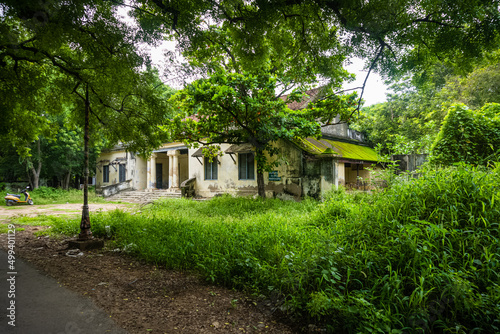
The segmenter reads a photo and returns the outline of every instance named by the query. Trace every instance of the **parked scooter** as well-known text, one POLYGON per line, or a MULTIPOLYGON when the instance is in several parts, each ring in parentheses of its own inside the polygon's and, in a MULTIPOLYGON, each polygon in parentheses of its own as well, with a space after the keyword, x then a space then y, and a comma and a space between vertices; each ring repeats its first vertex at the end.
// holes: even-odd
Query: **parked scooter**
POLYGON ((30 194, 26 191, 31 187, 27 186, 22 192, 25 196, 24 202, 22 199, 21 201, 21 195, 13 194, 7 194, 4 199, 6 200, 6 204, 7 206, 11 206, 15 204, 20 204, 25 203, 31 205, 33 205, 33 199, 32 201, 30 194))

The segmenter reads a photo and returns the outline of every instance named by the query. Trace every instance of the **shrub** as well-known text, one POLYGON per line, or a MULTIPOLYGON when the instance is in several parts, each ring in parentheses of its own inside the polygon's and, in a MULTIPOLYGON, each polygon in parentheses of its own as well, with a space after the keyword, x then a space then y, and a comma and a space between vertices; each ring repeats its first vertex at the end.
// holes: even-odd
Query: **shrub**
POLYGON ((500 145, 500 104, 494 103, 489 103, 479 110, 475 111, 467 109, 466 105, 460 104, 452 105, 449 109, 439 133, 431 149, 430 162, 437 164, 449 165, 455 163, 462 162, 474 164, 486 165, 498 158, 500 145))

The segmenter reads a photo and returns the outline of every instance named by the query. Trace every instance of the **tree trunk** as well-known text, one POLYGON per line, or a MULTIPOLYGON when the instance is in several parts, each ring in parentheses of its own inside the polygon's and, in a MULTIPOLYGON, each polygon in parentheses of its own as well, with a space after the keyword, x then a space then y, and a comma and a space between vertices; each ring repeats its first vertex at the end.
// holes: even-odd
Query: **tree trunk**
POLYGON ((69 190, 70 185, 71 173, 71 167, 70 169, 66 174, 64 177, 63 182, 63 189, 68 190, 69 190))
POLYGON ((265 190, 264 177, 264 173, 258 170, 257 173, 257 179, 258 195, 262 198, 266 198, 265 190))
POLYGON ((28 163, 29 164, 32 176, 30 179, 32 184, 31 187, 34 189, 39 188, 39 178, 42 166, 41 151, 40 143, 40 139, 38 139, 37 142, 37 146, 38 164, 36 170, 33 163, 32 163, 30 159, 28 163))
POLYGON ((30 170, 26 171, 28 179, 28 182, 31 189, 35 189, 33 187, 32 177, 29 171, 30 170))
POLYGON ((86 240, 90 239, 92 234, 91 229, 89 212, 88 201, 88 186, 89 164, 89 120, 90 106, 88 89, 88 85, 86 86, 85 105, 85 116, 84 139, 84 178, 85 176, 84 185, 84 203, 82 211, 82 217, 80 227, 81 231, 79 235, 79 240, 86 240))
POLYGON ((265 189, 264 179, 263 166, 261 166, 261 162, 264 161, 263 150, 261 149, 256 148, 257 171, 257 181, 258 195, 262 198, 266 198, 265 189))

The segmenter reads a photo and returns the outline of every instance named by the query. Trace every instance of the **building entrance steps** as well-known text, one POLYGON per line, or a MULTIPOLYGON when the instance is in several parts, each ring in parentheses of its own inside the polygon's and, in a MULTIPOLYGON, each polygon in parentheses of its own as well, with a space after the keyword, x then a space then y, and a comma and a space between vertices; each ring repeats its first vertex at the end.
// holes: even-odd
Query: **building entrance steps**
POLYGON ((143 204, 152 202, 161 198, 181 198, 181 190, 175 191, 164 189, 153 189, 152 191, 148 190, 143 190, 123 191, 121 192, 106 198, 106 200, 111 201, 118 201, 132 203, 138 203, 143 204))

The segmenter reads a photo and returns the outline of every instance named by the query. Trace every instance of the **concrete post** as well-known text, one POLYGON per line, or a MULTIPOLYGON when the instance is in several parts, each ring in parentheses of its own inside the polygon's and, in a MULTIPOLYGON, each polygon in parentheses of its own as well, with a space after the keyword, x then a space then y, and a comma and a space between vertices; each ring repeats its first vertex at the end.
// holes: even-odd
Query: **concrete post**
POLYGON ((168 188, 171 189, 173 185, 173 157, 170 152, 167 153, 169 160, 169 166, 168 183, 168 188))
POLYGON ((174 150, 172 156, 172 189, 174 190, 178 190, 180 189, 179 184, 179 178, 180 180, 179 173, 179 159, 178 161, 179 154, 179 150, 174 150))
POLYGON ((147 191, 151 191, 151 160, 149 159, 148 158, 146 164, 147 162, 146 179, 146 189, 147 191))
POLYGON ((147 161, 147 174, 146 179, 147 177, 147 182, 146 186, 148 191, 152 191, 154 187, 156 180, 156 170, 155 172, 156 164, 156 154, 152 154, 152 155, 147 161))
POLYGON ((156 161, 157 155, 153 153, 150 160, 151 170, 151 174, 150 172, 151 178, 150 188, 152 189, 157 188, 156 183, 156 161))

